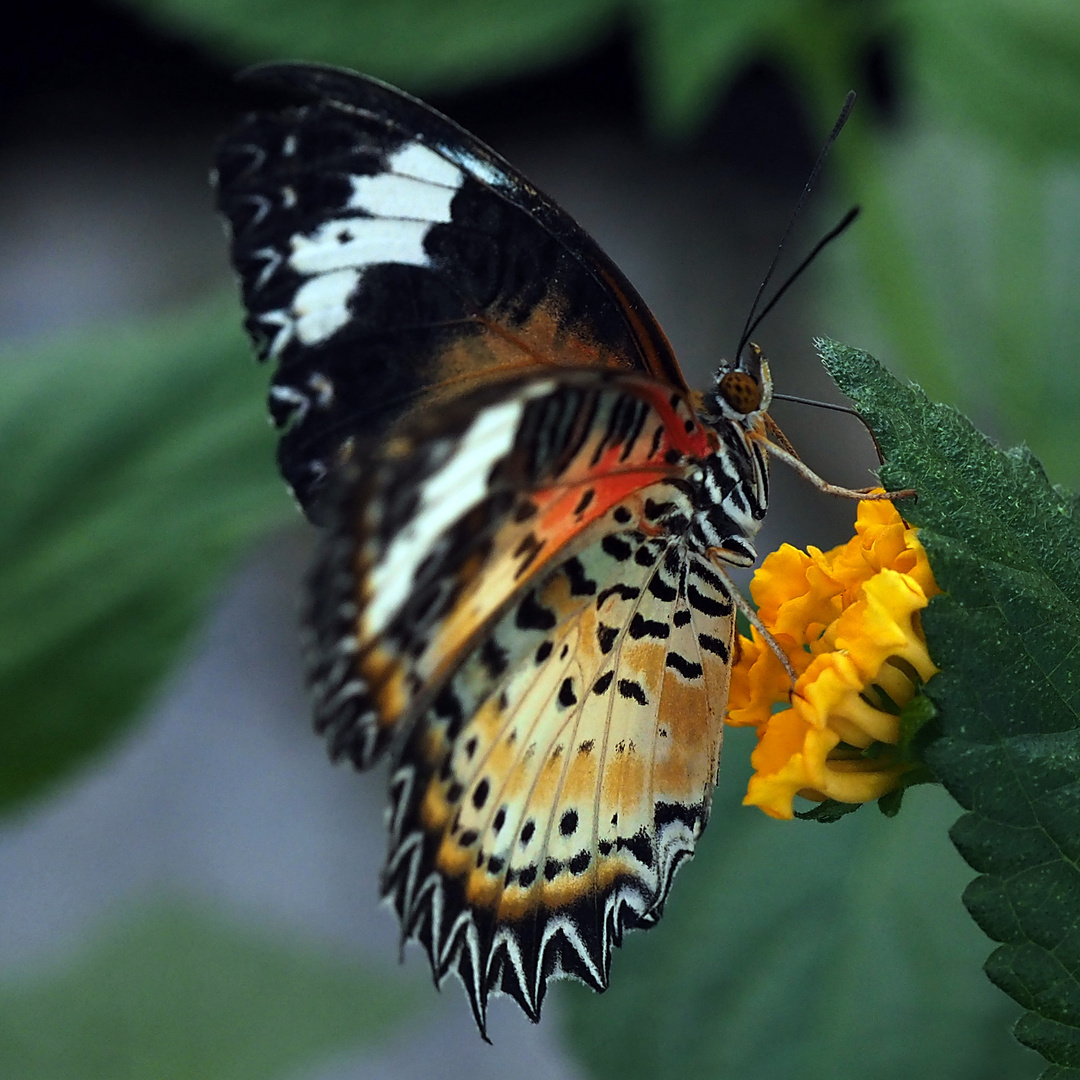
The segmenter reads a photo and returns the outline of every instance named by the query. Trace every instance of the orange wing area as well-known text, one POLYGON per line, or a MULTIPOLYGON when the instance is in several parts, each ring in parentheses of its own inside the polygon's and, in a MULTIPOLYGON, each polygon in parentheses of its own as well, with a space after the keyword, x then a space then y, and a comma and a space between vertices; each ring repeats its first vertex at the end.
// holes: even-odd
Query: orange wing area
POLYGON ((410 408, 424 408, 461 392, 470 383, 521 374, 537 367, 578 368, 602 368, 629 373, 644 371, 682 393, 690 393, 661 330, 641 303, 635 308, 630 297, 617 290, 617 282, 609 281, 612 302, 622 311, 635 336, 640 351, 627 351, 625 341, 606 339, 599 328, 587 318, 574 316, 566 297, 566 282, 554 283, 525 318, 517 322, 497 311, 479 315, 463 324, 459 336, 449 338, 435 354, 424 385, 409 401, 410 408))

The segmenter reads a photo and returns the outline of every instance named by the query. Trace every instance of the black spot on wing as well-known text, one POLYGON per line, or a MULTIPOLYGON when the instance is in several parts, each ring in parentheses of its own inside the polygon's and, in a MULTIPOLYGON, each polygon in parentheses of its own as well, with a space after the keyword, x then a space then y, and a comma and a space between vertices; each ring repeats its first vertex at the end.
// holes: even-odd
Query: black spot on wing
POLYGON ((489 637, 484 643, 480 651, 480 660, 492 678, 498 678, 506 669, 508 665, 509 655, 506 649, 501 646, 493 637, 489 637))
POLYGON ((639 588, 622 583, 616 583, 604 589, 597 596, 596 603, 597 609, 601 608, 610 597, 617 595, 620 599, 625 601, 636 599, 640 594, 639 588))
POLYGON ((557 698, 559 705, 563 708, 568 708, 576 704, 578 700, 575 693, 573 685, 573 679, 568 677, 564 679, 560 687, 557 698))
POLYGON ((595 489, 589 487, 583 493, 577 505, 574 510, 574 515, 580 517, 592 502, 595 496, 595 489))
POLYGON ((704 814, 701 805, 693 805, 689 806, 677 803, 657 802, 654 813, 654 823, 658 830, 675 822, 679 822, 694 830, 701 825, 704 814))
POLYGON ((533 517, 538 511, 537 505, 531 500, 527 498, 523 498, 514 508, 512 519, 515 523, 523 523, 533 517))
POLYGON ((654 573, 647 584, 647 588, 650 594, 665 603, 669 603, 675 600, 678 594, 677 589, 664 580, 660 573, 654 573))
POLYGON ((620 536, 609 534, 602 539, 601 544, 603 551, 616 561, 623 562, 630 558, 633 551, 630 544, 620 536))
POLYGON ((577 557, 573 557, 563 564, 563 571, 569 583, 571 596, 587 596, 595 594, 597 590, 597 582, 588 577, 581 562, 577 557))
POLYGON ((730 650, 727 644, 723 641, 715 636, 704 633, 698 633, 698 641, 701 648, 717 656, 724 662, 728 662, 730 655, 730 650))
POLYGON ((670 634, 670 627, 665 623, 655 620, 646 619, 638 611, 631 621, 628 631, 631 638, 636 640, 646 637, 656 640, 666 639, 670 634))
POLYGON ((687 600, 691 607, 709 617, 716 618, 725 617, 731 614, 732 606, 730 602, 719 601, 702 593, 692 582, 687 589, 687 600))
POLYGON ((519 560, 518 565, 515 570, 515 577, 519 578, 523 576, 536 559, 546 544, 546 540, 541 540, 532 532, 522 538, 512 557, 519 560))
POLYGON ((646 544, 639 547, 634 554, 634 561, 638 566, 648 567, 655 564, 659 556, 659 552, 649 545, 646 544))
POLYGON ((591 860, 590 854, 588 850, 582 850, 569 860, 568 867, 572 874, 576 876, 584 873, 587 869, 591 860))
POLYGON ((702 581, 715 591, 727 596, 728 587, 723 578, 699 559, 694 559, 690 564, 690 571, 692 575, 702 581))
POLYGON ((624 436, 624 445, 619 459, 624 461, 630 456, 641 434, 650 412, 649 407, 642 401, 632 398, 635 408, 633 419, 624 436))
POLYGON ((474 807, 478 810, 482 809, 486 801, 490 791, 490 782, 484 777, 473 791, 472 800, 474 807))
POLYGON ((515 621, 518 628, 524 630, 550 630, 556 625, 556 618, 554 613, 540 603, 534 590, 530 590, 524 596, 517 609, 515 621))
POLYGON ((677 652, 669 651, 666 658, 665 664, 689 680, 700 679, 703 675, 703 666, 687 659, 677 652))
POLYGON ((464 723, 465 718, 460 698, 449 684, 438 695, 433 703, 433 708, 436 716, 447 721, 446 736, 449 741, 456 739, 464 723))
POLYGON ((618 837, 615 842, 618 849, 628 851, 638 862, 647 867, 651 868, 654 862, 652 843, 643 830, 631 837, 618 837))
POLYGON ((597 629, 597 639, 601 652, 605 655, 609 653, 613 647, 619 633, 618 628, 599 623, 597 629))
POLYGON ((657 424, 654 430, 648 458, 655 458, 658 452, 666 428, 661 424, 657 424))

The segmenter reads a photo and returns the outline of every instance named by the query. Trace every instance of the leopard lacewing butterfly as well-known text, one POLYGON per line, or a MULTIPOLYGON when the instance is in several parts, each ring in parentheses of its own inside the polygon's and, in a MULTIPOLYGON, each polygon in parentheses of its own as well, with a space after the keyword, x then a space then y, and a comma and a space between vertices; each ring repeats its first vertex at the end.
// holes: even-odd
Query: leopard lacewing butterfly
POLYGON ((257 354, 275 365, 268 408, 280 432, 279 468, 307 515, 327 533, 307 584, 304 651, 316 722, 334 754, 364 768, 390 758, 389 851, 380 887, 400 919, 402 938, 421 942, 437 981, 459 975, 482 1034, 490 995, 508 993, 537 1020, 549 978, 570 975, 601 991, 608 985, 611 953, 627 929, 651 927, 660 918, 675 876, 705 828, 717 775, 733 645, 735 597, 723 566, 749 566, 768 499, 769 372, 756 346, 741 347, 706 394, 690 391, 662 331, 629 281, 575 222, 498 155, 430 107, 378 81, 338 69, 273 64, 246 76, 281 92, 289 105, 248 116, 219 147, 215 180, 257 354))

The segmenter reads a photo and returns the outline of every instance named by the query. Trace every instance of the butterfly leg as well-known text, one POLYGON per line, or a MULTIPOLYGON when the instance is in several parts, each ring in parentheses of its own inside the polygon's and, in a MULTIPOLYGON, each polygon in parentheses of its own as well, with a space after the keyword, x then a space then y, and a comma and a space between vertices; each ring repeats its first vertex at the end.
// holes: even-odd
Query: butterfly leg
POLYGON ((714 570, 724 581, 732 598, 739 609, 743 613, 784 667, 793 690, 798 676, 794 668, 786 654, 762 622, 756 611, 739 589, 724 568, 723 549, 710 549, 710 560, 714 570))
POLYGON ((768 451, 771 455, 791 468, 811 484, 824 493, 840 497, 861 500, 896 500, 906 498, 917 498, 917 493, 913 488, 889 492, 877 491, 873 488, 853 489, 829 483, 819 476, 789 450, 769 440, 763 440, 768 451))

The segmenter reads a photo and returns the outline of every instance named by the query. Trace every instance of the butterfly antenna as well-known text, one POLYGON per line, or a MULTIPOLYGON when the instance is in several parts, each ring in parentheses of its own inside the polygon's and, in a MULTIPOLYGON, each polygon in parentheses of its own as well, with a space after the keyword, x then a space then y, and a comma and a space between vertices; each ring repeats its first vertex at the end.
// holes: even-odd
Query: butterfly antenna
POLYGON ((746 329, 740 347, 740 351, 759 324, 767 316, 790 287, 829 243, 843 233, 854 221, 860 213, 860 206, 855 206, 848 211, 837 225, 820 240, 780 287, 776 293, 746 329))
POLYGON ((884 456, 875 434, 867 422, 857 411, 850 407, 786 394, 773 393, 773 400, 781 400, 820 408, 850 415, 856 418, 862 425, 873 442, 879 465, 884 464, 884 456))
MULTIPOLYGON (((839 115, 820 152, 775 252, 772 260, 755 296, 746 320, 735 355, 737 362, 751 334, 760 321, 760 316, 755 320, 758 305, 772 277, 784 245, 787 240, 807 198, 815 183, 831 148, 850 115, 856 96, 855 91, 848 91, 839 115)), ((797 273, 785 283, 781 291, 789 287, 797 273)), ((775 304, 778 296, 765 308, 766 313, 775 304)), ((823 242, 815 250, 814 254, 824 246, 823 242)))

